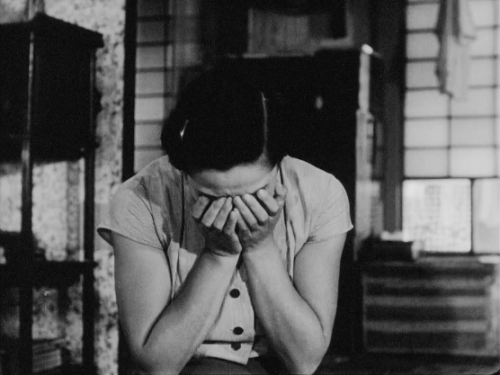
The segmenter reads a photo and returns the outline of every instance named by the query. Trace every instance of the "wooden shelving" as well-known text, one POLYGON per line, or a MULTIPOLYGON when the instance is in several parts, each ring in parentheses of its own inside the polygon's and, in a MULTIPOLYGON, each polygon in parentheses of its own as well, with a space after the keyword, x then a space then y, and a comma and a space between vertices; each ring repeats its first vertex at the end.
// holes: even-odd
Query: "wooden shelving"
POLYGON ((76 364, 72 365, 66 365, 49 370, 36 373, 36 375, 87 375, 96 373, 95 367, 88 368, 80 364, 76 364))
MULTIPOLYGON (((84 261, 36 261, 33 265, 33 277, 30 281, 34 287, 42 286, 53 287, 59 287, 76 283, 82 275, 86 275, 92 272, 96 266, 96 262, 86 260, 84 261)), ((4 264, 0 265, 0 285, 5 286, 18 286, 23 283, 21 270, 20 266, 4 264)))
POLYGON ((21 176, 21 227, 19 233, 0 233, 0 245, 6 249, 7 264, 0 265, 0 288, 17 287, 19 292, 18 318, 19 322, 18 347, 15 352, 6 348, 4 356, 11 356, 8 360, 15 365, 5 374, 28 375, 33 373, 33 311, 34 299, 33 290, 38 287, 52 287, 64 291, 69 286, 82 281, 82 364, 78 366, 65 366, 39 374, 78 374, 91 375, 96 373, 94 362, 94 320, 95 302, 94 279, 94 231, 95 149, 97 144, 95 137, 95 124, 99 98, 95 85, 96 65, 96 50, 103 46, 102 35, 39 13, 30 21, 0 25, 0 163, 19 164, 21 176), (35 244, 33 229, 33 172, 35 163, 65 162, 82 161, 84 201, 82 210, 83 234, 81 261, 46 261, 35 244))

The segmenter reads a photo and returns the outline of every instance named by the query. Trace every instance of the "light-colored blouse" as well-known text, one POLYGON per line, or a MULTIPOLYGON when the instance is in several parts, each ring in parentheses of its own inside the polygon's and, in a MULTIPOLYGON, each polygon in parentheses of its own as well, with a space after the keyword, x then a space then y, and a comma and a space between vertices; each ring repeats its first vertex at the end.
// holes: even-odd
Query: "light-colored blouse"
MULTIPOLYGON (((110 243, 110 231, 115 232, 136 242, 163 250, 167 259, 171 280, 171 299, 175 297, 198 257, 204 249, 204 237, 189 211, 194 200, 186 175, 172 166, 167 156, 163 156, 151 163, 137 174, 122 184, 112 198, 109 216, 98 228, 98 233, 110 243)), ((344 233, 352 228, 349 212, 349 205, 345 189, 335 177, 303 161, 287 156, 280 163, 278 176, 288 191, 283 212, 275 228, 274 237, 280 250, 283 264, 292 279, 294 274, 294 258, 306 243, 323 241, 344 233)), ((205 340, 197 350, 194 356, 210 356, 246 364, 248 359, 267 353, 267 343, 254 311, 248 289, 245 267, 238 267, 234 274, 218 318, 205 340)))

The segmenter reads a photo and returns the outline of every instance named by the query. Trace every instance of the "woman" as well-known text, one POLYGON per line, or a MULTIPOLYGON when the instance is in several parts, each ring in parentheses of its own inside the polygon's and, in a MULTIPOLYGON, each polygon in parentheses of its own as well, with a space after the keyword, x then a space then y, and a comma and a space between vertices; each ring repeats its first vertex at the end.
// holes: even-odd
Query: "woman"
POLYGON ((115 254, 116 290, 120 322, 127 345, 138 367, 145 373, 170 374, 311 374, 317 369, 329 345, 335 315, 340 259, 347 231, 351 228, 348 202, 342 185, 332 176, 302 161, 286 156, 286 149, 280 141, 284 125, 277 108, 241 74, 225 69, 213 69, 199 76, 183 93, 162 132, 162 143, 168 156, 160 157, 122 185, 113 198, 109 222, 99 227, 99 233, 114 246, 115 254))

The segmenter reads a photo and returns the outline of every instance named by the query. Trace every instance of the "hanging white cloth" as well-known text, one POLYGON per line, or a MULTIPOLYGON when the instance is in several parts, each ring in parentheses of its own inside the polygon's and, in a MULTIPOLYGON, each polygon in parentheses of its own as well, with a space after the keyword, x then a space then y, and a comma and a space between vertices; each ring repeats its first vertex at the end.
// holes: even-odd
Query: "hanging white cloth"
POLYGON ((437 25, 436 30, 440 45, 436 73, 437 74, 441 92, 449 95, 455 98, 465 98, 467 93, 468 85, 470 58, 470 44, 475 38, 475 30, 473 21, 468 2, 468 0, 441 0, 437 25))

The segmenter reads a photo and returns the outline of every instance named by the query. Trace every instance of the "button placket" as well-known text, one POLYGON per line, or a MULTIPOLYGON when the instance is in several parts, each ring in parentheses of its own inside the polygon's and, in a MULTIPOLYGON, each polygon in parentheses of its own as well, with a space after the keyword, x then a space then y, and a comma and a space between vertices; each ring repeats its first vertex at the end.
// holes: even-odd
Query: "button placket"
MULTIPOLYGON (((231 305, 240 309, 245 303, 246 299, 246 295, 244 295, 243 290, 245 289, 242 279, 242 270, 240 269, 235 272, 234 278, 229 289, 227 293, 232 301, 231 305)), ((243 321, 237 321, 232 324, 237 323, 230 329, 235 340, 242 339, 241 335, 245 334, 245 329, 241 326, 236 324, 241 323, 239 324, 245 325, 246 317, 245 313, 244 316, 240 317, 243 321)), ((242 350, 244 347, 242 343, 243 342, 235 341, 230 344, 231 349, 236 352, 237 351, 243 351, 240 355, 244 355, 246 350, 242 350)))

